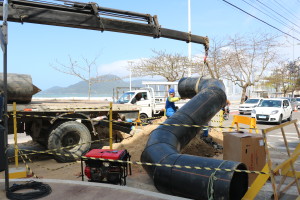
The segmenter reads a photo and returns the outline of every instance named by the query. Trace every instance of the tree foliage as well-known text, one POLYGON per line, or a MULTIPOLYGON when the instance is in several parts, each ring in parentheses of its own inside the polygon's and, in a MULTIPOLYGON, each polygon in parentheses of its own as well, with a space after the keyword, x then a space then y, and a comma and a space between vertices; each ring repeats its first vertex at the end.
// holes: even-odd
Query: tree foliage
POLYGON ((183 56, 177 53, 173 54, 169 53, 166 53, 166 51, 157 51, 153 50, 154 56, 150 58, 141 59, 141 60, 133 63, 131 67, 132 67, 132 71, 134 76, 160 76, 165 78, 166 80, 171 82, 176 81, 186 76, 187 76, 187 68, 190 66, 192 73, 196 73, 201 74, 200 68, 201 64, 197 62, 191 61, 185 56, 183 56))
POLYGON ((210 38, 210 45, 208 57, 209 62, 206 62, 209 64, 205 65, 208 75, 212 78, 221 80, 221 79, 225 78, 224 75, 225 71, 224 73, 225 68, 224 67, 222 51, 226 46, 227 44, 224 43, 227 42, 223 39, 212 38, 211 40, 210 38))
POLYGON ((296 60, 286 63, 283 62, 273 70, 272 74, 266 77, 267 82, 266 83, 274 88, 276 92, 281 92, 285 96, 286 96, 288 92, 294 93, 296 89, 300 89, 300 58, 296 59, 296 60))
POLYGON ((247 88, 250 86, 254 86, 254 84, 261 80, 264 73, 277 59, 279 57, 277 48, 279 44, 276 41, 274 36, 269 35, 265 34, 258 33, 251 35, 243 36, 237 35, 228 38, 227 48, 222 50, 222 57, 224 70, 223 77, 231 81, 242 88, 241 104, 243 102, 246 94, 247 88))

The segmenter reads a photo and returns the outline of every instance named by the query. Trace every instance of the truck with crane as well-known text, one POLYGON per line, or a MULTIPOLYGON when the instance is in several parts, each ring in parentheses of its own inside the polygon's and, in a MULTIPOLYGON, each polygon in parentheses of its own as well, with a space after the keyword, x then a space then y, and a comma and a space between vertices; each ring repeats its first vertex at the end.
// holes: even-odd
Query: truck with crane
MULTIPOLYGON (((209 48, 209 41, 207 37, 198 36, 190 33, 164 28, 159 23, 156 15, 146 14, 122 10, 101 7, 92 2, 86 3, 70 1, 61 1, 53 2, 33 0, 10 0, 6 5, 4 1, 0 2, 0 19, 6 18, 9 22, 30 23, 66 27, 93 30, 102 31, 108 31, 131 34, 160 38, 160 37, 183 41, 196 43, 204 45, 206 56, 209 48)), ((62 155, 57 155, 58 160, 63 161, 69 161, 72 155, 80 156, 90 148, 90 143, 86 141, 91 140, 91 136, 95 135, 94 128, 94 124, 90 123, 91 118, 104 114, 107 115, 107 104, 103 107, 97 103, 97 105, 85 102, 75 103, 65 102, 63 108, 57 106, 57 102, 31 102, 27 100, 22 105, 18 105, 18 109, 20 116, 18 120, 18 127, 19 131, 24 131, 28 134, 35 140, 45 145, 49 150, 64 147, 61 151, 62 155), (82 109, 82 106, 88 107, 93 109, 82 109), (68 158, 63 154, 69 154, 68 158), (94 107, 101 108, 95 110, 94 107)), ((126 112, 131 115, 135 115, 139 109, 133 105, 122 105, 113 104, 113 110, 119 110, 116 114, 117 118, 121 113, 120 110, 126 112)), ((9 93, 4 101, 4 118, 12 113, 12 107, 6 103, 9 98, 9 93)), ((12 118, 8 118, 8 132, 12 133, 12 118)), ((7 91, 6 84, 4 84, 2 90, 7 91)), ((5 80, 7 74, 4 73, 5 80)), ((2 26, 1 31, 4 32, 2 26)))

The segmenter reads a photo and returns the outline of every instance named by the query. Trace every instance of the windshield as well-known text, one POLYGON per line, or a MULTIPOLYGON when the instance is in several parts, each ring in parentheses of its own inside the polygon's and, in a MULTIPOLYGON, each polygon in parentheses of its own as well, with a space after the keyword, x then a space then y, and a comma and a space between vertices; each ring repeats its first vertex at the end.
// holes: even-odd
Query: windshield
POLYGON ((133 92, 128 92, 124 93, 118 100, 117 103, 122 104, 128 103, 132 97, 135 93, 133 92))
POLYGON ((296 98, 296 101, 300 102, 300 98, 296 98))
POLYGON ((249 99, 244 103, 249 104, 247 103, 251 104, 254 104, 259 102, 259 99, 249 99))
POLYGON ((277 100, 264 100, 257 106, 260 107, 281 107, 281 102, 283 101, 277 100))

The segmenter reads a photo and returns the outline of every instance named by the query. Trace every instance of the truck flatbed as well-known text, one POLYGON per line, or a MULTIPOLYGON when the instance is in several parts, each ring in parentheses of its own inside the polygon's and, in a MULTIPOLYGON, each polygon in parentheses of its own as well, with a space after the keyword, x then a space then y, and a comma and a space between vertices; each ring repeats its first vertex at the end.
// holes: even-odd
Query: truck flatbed
MULTIPOLYGON (((86 112, 95 111, 109 111, 109 107, 110 103, 109 101, 89 100, 76 100, 54 99, 44 99, 42 100, 38 99, 36 100, 32 100, 32 102, 28 104, 17 104, 17 111, 20 112, 50 112, 73 111, 82 111, 80 112, 88 111, 86 112)), ((115 111, 138 111, 141 107, 136 105, 122 104, 113 104, 112 106, 112 110, 115 111)), ((12 112, 13 110, 12 104, 8 104, 8 112, 12 112)))

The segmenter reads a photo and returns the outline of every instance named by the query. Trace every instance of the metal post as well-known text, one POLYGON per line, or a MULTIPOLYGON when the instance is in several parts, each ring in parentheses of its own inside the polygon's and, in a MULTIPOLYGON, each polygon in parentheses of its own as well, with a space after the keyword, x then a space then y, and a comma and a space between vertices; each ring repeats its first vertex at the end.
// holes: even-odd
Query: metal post
POLYGON ((128 62, 130 69, 129 80, 130 84, 129 89, 131 92, 132 86, 132 67, 133 61, 128 61, 128 62))
POLYGON ((110 149, 112 149, 112 102, 110 102, 109 118, 109 139, 110 149))
POLYGON ((17 137, 17 126, 16 111, 16 102, 13 102, 13 115, 14 131, 14 140, 15 156, 15 163, 17 169, 18 167, 18 152, 17 137))
MULTIPOLYGON (((191 50, 192 52, 191 48, 191 44, 192 45, 190 41, 188 44, 188 58, 189 62, 188 71, 188 77, 191 77, 191 50)), ((190 0, 188 0, 188 31, 190 35, 191 33, 191 5, 190 0)))
POLYGON ((5 151, 4 155, 5 165, 5 186, 6 192, 9 188, 9 177, 8 160, 7 158, 8 140, 7 136, 8 132, 8 123, 7 104, 7 40, 8 42, 7 33, 7 28, 8 8, 8 0, 4 0, 3 3, 3 25, 1 26, 0 37, 1 46, 3 53, 3 81, 4 81, 3 85, 4 99, 3 120, 5 129, 4 134, 4 147, 5 151))

